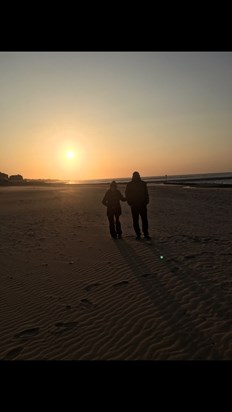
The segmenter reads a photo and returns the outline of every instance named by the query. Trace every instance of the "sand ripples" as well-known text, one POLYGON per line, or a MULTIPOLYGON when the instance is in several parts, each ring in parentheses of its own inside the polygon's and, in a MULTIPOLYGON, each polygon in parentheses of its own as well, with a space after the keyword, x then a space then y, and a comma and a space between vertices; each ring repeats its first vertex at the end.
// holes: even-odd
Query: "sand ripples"
POLYGON ((0 277, 1 287, 0 314, 0 358, 8 360, 19 359, 128 360, 232 359, 231 302, 232 285, 231 278, 231 219, 223 226, 219 212, 221 207, 225 213, 228 207, 225 199, 229 192, 219 194, 213 189, 202 191, 201 196, 198 188, 187 192, 179 188, 151 188, 150 226, 153 238, 152 242, 138 241, 134 239, 130 213, 123 213, 122 224, 125 232, 123 239, 114 241, 109 238, 106 218, 99 201, 104 191, 101 187, 69 190, 34 193, 31 201, 28 193, 24 203, 20 202, 20 208, 14 208, 15 199, 23 200, 24 193, 20 193, 5 200, 4 223, 2 227, 0 255, 1 261, 0 277), (207 207, 217 197, 213 227, 211 207, 211 222, 208 217, 207 207), (187 210, 183 208, 183 200, 188 206, 187 210))

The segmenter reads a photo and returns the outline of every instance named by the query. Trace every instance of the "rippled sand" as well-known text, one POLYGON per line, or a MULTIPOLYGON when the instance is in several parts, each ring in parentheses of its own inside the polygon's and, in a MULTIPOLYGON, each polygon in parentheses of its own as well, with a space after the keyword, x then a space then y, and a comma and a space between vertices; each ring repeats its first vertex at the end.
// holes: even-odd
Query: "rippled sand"
MULTIPOLYGON (((150 203, 148 208, 151 242, 135 240, 130 211, 128 204, 122 203, 122 218, 123 239, 113 241, 109 235, 106 211, 101 201, 107 187, 94 185, 70 187, 30 188, 0 188, 0 359, 35 360, 41 359, 78 360, 165 360, 232 359, 232 268, 232 189, 216 189, 157 186, 149 187, 150 203)), ((118 187, 124 193, 125 186, 118 187)))

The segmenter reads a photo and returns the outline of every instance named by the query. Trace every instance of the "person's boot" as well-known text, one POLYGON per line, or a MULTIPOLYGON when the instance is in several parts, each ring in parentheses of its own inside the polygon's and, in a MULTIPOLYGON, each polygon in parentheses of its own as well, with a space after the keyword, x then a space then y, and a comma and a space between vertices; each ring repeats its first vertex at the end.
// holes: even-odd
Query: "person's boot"
POLYGON ((144 237, 145 240, 151 240, 151 238, 147 233, 144 237))

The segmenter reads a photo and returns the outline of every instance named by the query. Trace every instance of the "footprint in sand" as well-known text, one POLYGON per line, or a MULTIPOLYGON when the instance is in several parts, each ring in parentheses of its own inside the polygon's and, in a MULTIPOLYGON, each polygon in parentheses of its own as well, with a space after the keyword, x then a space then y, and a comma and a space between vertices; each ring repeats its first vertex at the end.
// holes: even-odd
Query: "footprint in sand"
POLYGON ((50 333, 53 334, 60 334, 77 326, 78 324, 78 322, 74 322, 76 321, 72 322, 59 322, 55 323, 54 327, 50 330, 50 333))
POLYGON ((129 282, 127 281, 121 281, 121 282, 114 284, 113 287, 118 288, 122 287, 127 286, 129 282))
POLYGON ((25 347, 17 347, 12 349, 6 354, 6 357, 5 355, 4 360, 11 360, 15 358, 24 348, 25 347))
POLYGON ((183 259, 193 259, 197 257, 194 255, 187 255, 183 257, 185 258, 183 259))
POLYGON ((201 238, 198 236, 194 236, 193 239, 194 242, 199 242, 197 243, 201 242, 201 238))
POLYGON ((98 283, 93 283, 95 284, 86 285, 88 286, 84 287, 84 290, 89 291, 90 291, 97 288, 100 284, 98 283))
POLYGON ((173 267, 171 270, 171 272, 175 273, 179 271, 179 267, 173 267))
POLYGON ((40 328, 38 327, 36 328, 27 329, 15 335, 15 338, 24 339, 22 340, 27 340, 34 337, 35 336, 39 333, 40 328))
POLYGON ((94 306, 92 302, 91 302, 87 299, 82 299, 80 305, 81 307, 86 308, 92 308, 94 306))

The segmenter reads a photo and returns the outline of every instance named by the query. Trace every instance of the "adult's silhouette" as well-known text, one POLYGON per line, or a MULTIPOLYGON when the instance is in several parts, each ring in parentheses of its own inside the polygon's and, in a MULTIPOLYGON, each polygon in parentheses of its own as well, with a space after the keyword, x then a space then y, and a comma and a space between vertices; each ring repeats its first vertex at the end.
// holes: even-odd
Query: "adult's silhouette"
POLYGON ((141 179, 139 172, 135 171, 132 176, 132 180, 127 184, 125 194, 127 201, 131 208, 132 217, 133 221, 133 227, 135 231, 136 235, 136 239, 141 239, 141 232, 139 222, 139 216, 142 221, 142 229, 144 237, 147 241, 151 239, 149 235, 148 228, 147 206, 149 202, 149 196, 146 182, 141 179))

